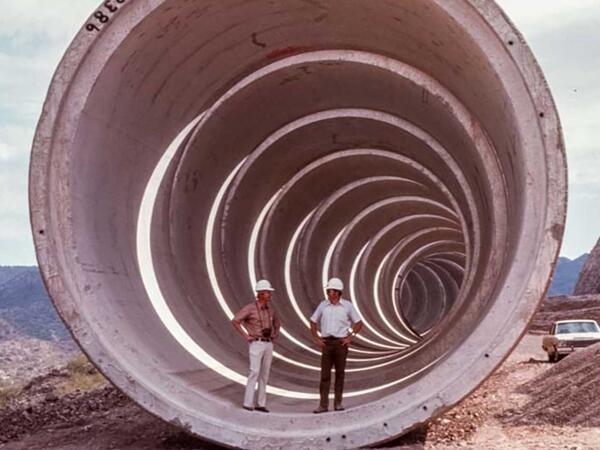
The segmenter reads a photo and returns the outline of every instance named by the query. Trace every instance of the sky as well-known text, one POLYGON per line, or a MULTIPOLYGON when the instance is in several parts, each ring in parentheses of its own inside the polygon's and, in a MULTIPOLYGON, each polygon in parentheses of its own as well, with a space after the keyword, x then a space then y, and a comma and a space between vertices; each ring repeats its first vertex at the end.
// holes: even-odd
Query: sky
MULTIPOLYGON (((600 235, 600 35, 600 0, 498 0, 500 4, 525 37, 543 69, 557 104, 564 131, 569 169, 569 205, 566 229, 561 254, 572 259, 591 250, 600 235)), ((94 8, 101 3, 97 0, 3 0, 0 18, 0 265, 32 265, 36 263, 29 224, 27 190, 29 155, 35 129, 52 75, 68 45, 94 8)))

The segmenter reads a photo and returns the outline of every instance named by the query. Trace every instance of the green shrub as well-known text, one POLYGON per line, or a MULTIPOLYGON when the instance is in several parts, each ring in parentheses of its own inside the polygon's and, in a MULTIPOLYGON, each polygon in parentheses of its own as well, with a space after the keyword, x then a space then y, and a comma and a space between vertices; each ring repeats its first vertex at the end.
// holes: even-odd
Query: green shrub
POLYGON ((85 355, 81 354, 68 362, 66 367, 70 375, 77 374, 81 374, 92 375, 98 373, 94 365, 89 361, 85 355))
POLYGON ((65 381, 58 385, 56 391, 61 394, 65 394, 76 391, 90 391, 106 385, 107 381, 97 370, 85 355, 79 355, 67 363, 66 368, 68 372, 69 376, 65 381))
POLYGON ((4 407, 10 400, 18 395, 20 391, 20 387, 13 383, 5 381, 0 381, 0 408, 4 407))

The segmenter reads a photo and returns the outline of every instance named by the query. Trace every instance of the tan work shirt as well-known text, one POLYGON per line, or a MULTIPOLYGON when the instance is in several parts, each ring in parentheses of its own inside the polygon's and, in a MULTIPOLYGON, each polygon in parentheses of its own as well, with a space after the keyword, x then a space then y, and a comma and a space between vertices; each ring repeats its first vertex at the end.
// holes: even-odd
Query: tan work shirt
POLYGON ((234 319, 242 323, 251 337, 256 338, 263 338, 262 329, 271 328, 271 338, 276 338, 280 327, 280 322, 277 316, 269 304, 262 306, 256 301, 245 306, 235 314, 234 319))

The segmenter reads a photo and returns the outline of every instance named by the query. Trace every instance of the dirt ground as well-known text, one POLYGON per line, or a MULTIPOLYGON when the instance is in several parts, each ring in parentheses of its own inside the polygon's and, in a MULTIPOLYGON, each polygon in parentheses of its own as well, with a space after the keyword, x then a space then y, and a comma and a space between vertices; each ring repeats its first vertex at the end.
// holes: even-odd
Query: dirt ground
POLYGON ((476 391, 453 410, 432 423, 422 449, 448 450, 462 448, 494 450, 539 449, 600 450, 600 428, 596 426, 595 416, 585 421, 578 420, 575 411, 588 409, 597 413, 600 396, 596 395, 600 390, 600 379, 598 373, 600 347, 596 346, 567 357, 557 364, 546 363, 546 354, 541 350, 541 336, 529 334, 525 336, 519 345, 501 368, 476 391), (464 416, 471 410, 481 411, 483 418, 460 425, 451 422, 454 415, 464 416), (442 438, 444 434, 470 427, 474 424, 474 429, 464 434, 462 439, 450 440, 442 438), (580 397, 588 397, 588 403, 579 401, 567 391, 580 392, 580 397), (579 380, 584 377, 590 378, 588 386, 583 386, 579 380), (573 411, 572 415, 560 413, 569 409, 573 411), (442 434, 441 438, 436 438, 437 433, 442 434), (446 428, 439 429, 445 423, 446 428))
MULTIPOLYGON (((572 412, 584 409, 589 402, 595 412, 600 404, 600 381, 599 370, 600 348, 567 357, 558 364, 548 364, 541 348, 541 335, 526 335, 504 365, 476 391, 456 407, 426 426, 395 441, 377 448, 409 450, 440 450, 466 448, 482 450, 545 449, 589 450, 600 449, 600 432, 594 415, 579 414, 579 419, 571 420, 574 414, 562 414, 562 406, 569 403, 572 412), (587 394, 576 395, 572 390, 582 387, 587 394)), ((31 382, 24 393, 0 411, 0 450, 37 450, 124 449, 131 450, 154 449, 195 449, 216 450, 220 447, 189 436, 146 413, 109 385, 86 392, 71 392, 61 396, 54 395, 52 389, 66 375, 58 370, 31 382)))

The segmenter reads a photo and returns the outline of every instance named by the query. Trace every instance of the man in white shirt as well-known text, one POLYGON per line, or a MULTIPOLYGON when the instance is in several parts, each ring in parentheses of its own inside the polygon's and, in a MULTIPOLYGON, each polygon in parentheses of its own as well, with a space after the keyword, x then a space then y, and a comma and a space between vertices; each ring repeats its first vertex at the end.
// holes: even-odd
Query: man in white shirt
POLYGON ((363 324, 359 315, 350 301, 341 298, 343 287, 342 281, 337 278, 331 278, 328 282, 326 287, 327 299, 320 303, 310 319, 311 332, 314 339, 321 349, 321 353, 320 406, 312 412, 317 414, 329 411, 329 395, 331 380, 331 368, 335 366, 334 403, 334 410, 343 411, 342 401, 346 360, 348 349, 353 337, 361 331, 363 324), (319 328, 321 336, 317 333, 319 328))

